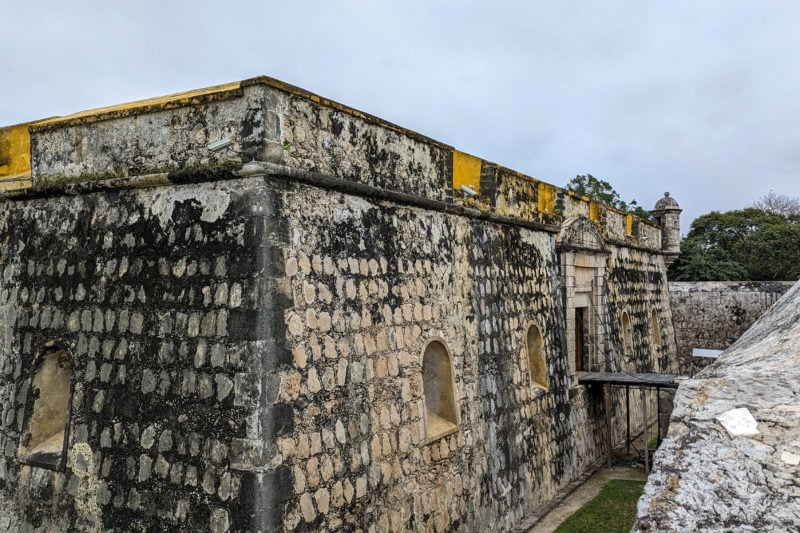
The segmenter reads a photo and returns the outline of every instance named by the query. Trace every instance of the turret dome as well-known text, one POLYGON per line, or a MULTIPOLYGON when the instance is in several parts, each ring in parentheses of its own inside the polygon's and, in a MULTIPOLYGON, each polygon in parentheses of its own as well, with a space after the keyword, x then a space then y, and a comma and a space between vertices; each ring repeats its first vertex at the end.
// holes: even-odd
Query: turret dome
POLYGON ((660 211, 670 209, 680 209, 679 205, 675 199, 671 197, 669 192, 665 192, 664 197, 657 201, 652 211, 660 211))

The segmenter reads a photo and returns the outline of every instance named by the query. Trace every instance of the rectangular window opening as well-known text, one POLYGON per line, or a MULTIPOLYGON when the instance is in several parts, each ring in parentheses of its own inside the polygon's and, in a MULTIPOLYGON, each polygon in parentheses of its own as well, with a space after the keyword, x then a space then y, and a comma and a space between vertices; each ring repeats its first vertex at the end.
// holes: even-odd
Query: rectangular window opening
POLYGON ((574 333, 575 337, 575 367, 576 371, 585 371, 585 366, 584 362, 585 354, 585 338, 586 328, 585 324, 586 312, 585 314, 586 308, 582 307, 575 307, 575 329, 574 333))

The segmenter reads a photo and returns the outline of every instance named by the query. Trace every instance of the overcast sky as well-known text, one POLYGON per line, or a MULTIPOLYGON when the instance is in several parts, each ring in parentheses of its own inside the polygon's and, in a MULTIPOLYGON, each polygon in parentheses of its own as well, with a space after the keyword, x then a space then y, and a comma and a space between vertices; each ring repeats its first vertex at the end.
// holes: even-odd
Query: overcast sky
POLYGON ((467 0, 340 1, 72 0, 1 0, 0 126, 263 75, 269 75, 404 126, 473 154, 560 186, 576 175, 588 173, 611 182, 625 200, 635 199, 647 209, 668 189, 683 208, 683 232, 696 216, 710 211, 742 208, 771 190, 800 197, 800 3, 795 0, 747 1, 477 1, 467 0))

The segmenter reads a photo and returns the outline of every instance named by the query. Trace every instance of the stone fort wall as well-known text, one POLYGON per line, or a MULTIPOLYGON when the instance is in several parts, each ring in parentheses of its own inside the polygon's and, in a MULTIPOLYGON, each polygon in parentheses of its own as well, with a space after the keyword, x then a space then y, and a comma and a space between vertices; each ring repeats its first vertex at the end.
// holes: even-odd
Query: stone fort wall
MULTIPOLYGON (((509 530, 547 504, 555 494, 602 457, 605 445, 602 392, 577 384, 577 371, 616 367, 629 371, 671 371, 677 362, 659 227, 274 80, 260 79, 28 125, 32 188, 6 194, 1 206, 0 374, 0 523, 12 529, 315 530, 509 530), (583 360, 576 363, 575 303, 582 295, 591 299, 583 360), (443 346, 446 353, 434 376, 425 361, 430 345, 443 346), (207 147, 221 138, 229 144, 218 151, 207 147), (462 184, 479 193, 473 197, 457 192, 462 184), (623 340, 623 314, 631 331, 623 340)), ((615 440, 624 434, 624 397, 612 398, 615 440)))
POLYGON ((711 360, 699 358, 692 360, 692 348, 725 350, 737 339, 792 286, 794 282, 669 282, 670 301, 675 329, 679 363, 682 372, 688 374, 691 367, 696 371, 710 364, 711 360))

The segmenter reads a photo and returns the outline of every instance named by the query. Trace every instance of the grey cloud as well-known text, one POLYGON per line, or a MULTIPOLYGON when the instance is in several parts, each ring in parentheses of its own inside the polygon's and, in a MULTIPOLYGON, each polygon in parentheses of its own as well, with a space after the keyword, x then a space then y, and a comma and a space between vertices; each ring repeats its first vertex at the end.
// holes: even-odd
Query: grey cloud
POLYGON ((800 197, 797 149, 800 81, 796 71, 800 53, 800 5, 786 0, 767 3, 725 0, 703 2, 573 1, 498 2, 409 0, 405 2, 308 1, 284 2, 249 1, 214 3, 206 1, 136 2, 75 1, 6 2, 2 9, 6 29, 0 37, 5 54, 0 92, 0 124, 8 124, 267 74, 377 115, 485 158, 560 185, 576 174, 589 172, 610 181, 622 195, 649 207, 668 189, 684 208, 685 226, 700 213, 743 207, 770 190, 800 197))

